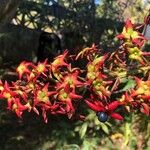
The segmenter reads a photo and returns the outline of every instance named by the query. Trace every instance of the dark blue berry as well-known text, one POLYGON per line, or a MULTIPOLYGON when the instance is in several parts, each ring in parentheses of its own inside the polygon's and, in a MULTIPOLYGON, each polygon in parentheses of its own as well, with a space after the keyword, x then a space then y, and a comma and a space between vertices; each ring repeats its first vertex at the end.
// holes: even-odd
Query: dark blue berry
POLYGON ((102 122, 106 122, 108 120, 108 116, 107 113, 103 112, 99 112, 95 115, 97 115, 99 121, 102 122))

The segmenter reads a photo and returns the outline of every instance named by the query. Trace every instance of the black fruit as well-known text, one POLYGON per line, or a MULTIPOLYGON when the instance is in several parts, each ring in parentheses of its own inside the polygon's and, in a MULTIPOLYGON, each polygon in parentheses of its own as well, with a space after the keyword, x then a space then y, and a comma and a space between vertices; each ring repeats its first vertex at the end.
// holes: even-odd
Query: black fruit
POLYGON ((106 122, 108 119, 108 114, 104 112, 99 112, 97 113, 98 119, 100 122, 106 122))

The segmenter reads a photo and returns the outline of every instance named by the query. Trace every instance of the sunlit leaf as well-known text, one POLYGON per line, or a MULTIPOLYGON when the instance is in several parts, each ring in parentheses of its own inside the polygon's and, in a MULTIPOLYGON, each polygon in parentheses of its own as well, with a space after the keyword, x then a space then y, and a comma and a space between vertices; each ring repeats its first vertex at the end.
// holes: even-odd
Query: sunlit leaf
POLYGON ((84 123, 80 129, 79 132, 80 137, 83 138, 84 137, 87 130, 88 124, 86 123, 84 123))
POLYGON ((122 83, 126 83, 125 86, 120 90, 122 91, 126 91, 135 87, 136 83, 135 80, 134 80, 130 78, 126 79, 125 78, 122 82, 122 83))
POLYGON ((107 134, 109 134, 109 130, 107 125, 103 123, 101 125, 102 130, 107 134))

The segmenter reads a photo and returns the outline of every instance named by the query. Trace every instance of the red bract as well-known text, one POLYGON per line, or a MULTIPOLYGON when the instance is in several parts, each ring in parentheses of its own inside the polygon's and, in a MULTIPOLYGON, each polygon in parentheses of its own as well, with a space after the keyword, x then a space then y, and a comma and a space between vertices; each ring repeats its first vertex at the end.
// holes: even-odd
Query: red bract
POLYGON ((46 76, 46 72, 49 70, 45 67, 47 67, 47 61, 46 59, 43 63, 39 62, 37 66, 35 67, 35 71, 37 74, 38 75, 42 74, 46 76))
POLYGON ((68 51, 65 51, 64 54, 57 56, 54 61, 50 64, 50 69, 51 71, 53 76, 51 76, 52 79, 54 75, 54 77, 59 81, 61 80, 63 75, 61 73, 60 69, 64 68, 62 67, 67 67, 68 69, 69 65, 69 64, 65 62, 66 56, 67 58, 68 51))
POLYGON ((143 104, 142 102, 140 106, 142 107, 140 109, 142 113, 147 114, 145 115, 150 115, 150 106, 147 104, 143 102, 143 104))
POLYGON ((26 78, 28 82, 33 81, 34 82, 40 77, 45 78, 43 77, 47 78, 47 74, 46 74, 49 70, 48 69, 49 65, 47 64, 47 60, 45 60, 45 61, 41 63, 40 61, 37 66, 36 66, 32 64, 32 70, 30 67, 30 71, 26 76, 26 78))
POLYGON ((24 101, 27 97, 26 98, 26 93, 22 93, 24 92, 16 88, 17 86, 12 87, 14 86, 12 86, 10 87, 7 82, 5 82, 3 92, 2 91, 3 98, 5 98, 7 100, 8 106, 7 108, 10 110, 15 111, 18 117, 22 117, 21 116, 24 110, 29 109, 29 108, 25 106, 26 102, 24 101), (24 104, 20 104, 22 103, 20 102, 21 100, 24 104))
POLYGON ((21 117, 24 110, 28 109, 28 107, 26 107, 26 105, 21 104, 20 100, 21 99, 17 98, 13 100, 13 102, 11 110, 14 111, 15 111, 15 112, 19 118, 20 117, 21 117))
POLYGON ((8 81, 5 81, 4 88, 2 92, 2 97, 6 99, 8 104, 8 109, 11 109, 12 104, 15 98, 14 97, 18 94, 16 92, 11 89, 10 88, 8 83, 6 82, 8 81))
POLYGON ((3 94, 2 93, 4 89, 4 86, 1 80, 0 81, 0 98, 3 98, 3 94))
POLYGON ((19 79, 21 79, 23 74, 28 73, 30 73, 29 66, 32 66, 32 63, 27 62, 23 61, 17 68, 16 71, 19 75, 19 79))
POLYGON ((66 103, 66 111, 69 112, 74 112, 75 110, 75 109, 72 103, 73 100, 80 99, 83 97, 81 96, 76 94, 75 91, 72 90, 69 86, 70 85, 65 85, 67 86, 61 89, 57 89, 59 90, 55 89, 57 90, 57 96, 58 100, 64 103, 65 105, 66 103))
POLYGON ((107 55, 103 55, 105 56, 96 57, 91 61, 87 64, 87 75, 86 75, 88 82, 92 83, 90 82, 92 82, 97 78, 105 78, 107 77, 103 74, 102 73, 102 67, 104 64, 104 62, 107 57, 107 55))
POLYGON ((27 101, 27 94, 24 90, 24 86, 22 84, 21 86, 21 81, 19 80, 20 81, 12 82, 12 86, 13 90, 17 95, 19 97, 20 97, 25 101, 27 101))
POLYGON ((144 81, 136 77, 135 77, 137 84, 136 88, 132 90, 131 91, 131 95, 133 99, 136 99, 134 100, 138 103, 140 110, 141 108, 141 112, 146 113, 144 114, 149 115, 150 113, 150 103, 149 105, 150 99, 150 80, 144 81))
POLYGON ((111 93, 108 89, 109 86, 108 85, 112 82, 108 81, 102 81, 104 80, 100 78, 96 78, 91 84, 91 89, 92 89, 94 93, 98 95, 100 99, 108 99, 105 97, 109 97, 111 94, 111 93))
POLYGON ((87 68, 87 72, 86 79, 87 77, 87 82, 89 85, 91 91, 98 95, 100 99, 105 99, 111 95, 110 91, 108 90, 109 86, 112 82, 111 81, 107 81, 107 76, 103 74, 102 73, 103 69, 102 67, 104 64, 105 58, 106 60, 107 55, 105 55, 103 56, 94 58, 94 60, 88 63, 87 68))
POLYGON ((54 91, 49 91, 48 86, 49 88, 49 83, 48 83, 42 88, 40 88, 35 91, 35 95, 34 104, 36 105, 41 102, 42 102, 48 105, 51 105, 50 100, 50 96, 54 95, 55 94, 57 93, 54 91))
POLYGON ((134 111, 138 109, 140 109, 141 112, 147 115, 149 115, 150 113, 150 106, 146 103, 145 103, 143 98, 142 100, 139 96, 138 98, 138 95, 136 96, 132 93, 133 89, 130 94, 130 96, 127 91, 125 94, 125 96, 124 94, 120 100, 120 102, 123 104, 121 105, 128 106, 128 111, 130 110, 134 111))
POLYGON ((51 63, 51 67, 52 71, 57 70, 58 67, 66 66, 66 67, 70 66, 65 62, 66 57, 68 53, 68 51, 66 51, 61 55, 57 56, 53 62, 51 63))
POLYGON ((137 84, 136 90, 132 90, 132 94, 133 96, 137 96, 137 95, 141 97, 142 98, 149 98, 150 96, 150 80, 144 81, 136 77, 135 77, 137 84))
POLYGON ((128 19, 126 22, 126 24, 124 28, 123 29, 122 34, 120 34, 117 36, 118 38, 123 40, 124 41, 122 45, 123 46, 122 50, 119 51, 123 51, 123 52, 126 56, 126 62, 127 60, 128 58, 131 61, 135 61, 139 62, 143 65, 147 64, 147 61, 144 56, 149 56, 150 54, 150 52, 144 52, 142 51, 142 47, 147 39, 139 32, 135 29, 133 24, 132 24, 131 20, 128 19))
POLYGON ((130 111, 132 109, 134 112, 139 106, 139 102, 132 97, 130 93, 129 95, 127 91, 124 95, 123 94, 121 100, 120 98, 120 103, 126 107, 127 105, 128 107, 128 111, 130 111))
POLYGON ((48 122, 47 113, 56 114, 54 113, 58 110, 56 109, 60 106, 58 104, 48 105, 45 103, 40 103, 40 105, 39 105, 42 111, 42 115, 45 123, 47 123, 48 122))
POLYGON ((29 93, 34 91, 37 91, 35 90, 39 88, 39 84, 37 82, 29 81, 25 84, 27 85, 23 87, 23 90, 27 93, 29 93))
POLYGON ((58 82, 57 85, 57 89, 66 88, 64 87, 68 86, 73 89, 74 92, 75 90, 75 88, 80 87, 84 85, 81 81, 78 80, 79 75, 79 71, 77 70, 73 71, 75 72, 69 73, 62 78, 62 82, 58 82))
POLYGON ((88 64, 87 65, 87 71, 90 72, 98 72, 99 70, 100 69, 101 69, 104 64, 104 62, 106 59, 108 55, 107 54, 103 56, 98 56, 100 57, 96 56, 91 62, 90 60, 88 64))
POLYGON ((105 105, 99 101, 90 102, 89 100, 84 101, 86 102, 86 103, 90 108, 96 112, 105 112, 106 113, 111 117, 118 120, 123 120, 123 117, 119 114, 115 112, 114 112, 120 104, 119 103, 118 101, 114 101, 110 103, 105 105))
POLYGON ((29 74, 28 73, 26 78, 28 82, 35 82, 36 81, 38 76, 37 75, 34 70, 34 68, 29 74))
POLYGON ((95 55, 98 50, 95 44, 93 44, 92 47, 87 47, 82 50, 80 50, 82 51, 78 53, 76 57, 77 60, 79 57, 83 58, 85 56, 89 61, 90 57, 95 56, 95 55))
POLYGON ((97 94, 100 98, 101 99, 108 97, 111 95, 110 91, 108 90, 109 84, 113 82, 109 81, 105 81, 107 80, 107 76, 102 73, 103 69, 102 67, 104 64, 104 62, 107 57, 107 55, 103 55, 105 56, 95 57, 93 61, 89 62, 87 65, 87 76, 86 74, 87 81, 88 85, 89 83, 90 88, 93 92, 93 93, 97 94))
POLYGON ((143 56, 149 56, 150 54, 150 52, 143 52, 140 48, 136 47, 131 47, 127 48, 129 56, 129 59, 132 60, 136 60, 139 61, 143 66, 145 64, 143 56))
POLYGON ((143 40, 146 40, 144 36, 142 34, 135 30, 133 24, 130 19, 127 19, 126 24, 125 22, 125 27, 123 29, 122 33, 116 36, 120 39, 126 40, 125 41, 125 45, 128 44, 126 45, 135 44, 139 46, 139 47, 143 46, 144 42, 143 40))

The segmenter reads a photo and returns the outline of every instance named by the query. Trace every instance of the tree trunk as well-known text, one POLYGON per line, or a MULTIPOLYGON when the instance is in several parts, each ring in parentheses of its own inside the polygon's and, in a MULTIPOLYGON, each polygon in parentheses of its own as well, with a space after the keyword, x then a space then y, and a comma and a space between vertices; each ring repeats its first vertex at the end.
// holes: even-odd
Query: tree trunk
POLYGON ((10 21, 11 21, 12 17, 13 18, 16 11, 21 1, 24 1, 22 0, 0 0, 0 23, 1 25, 6 23, 10 21))

